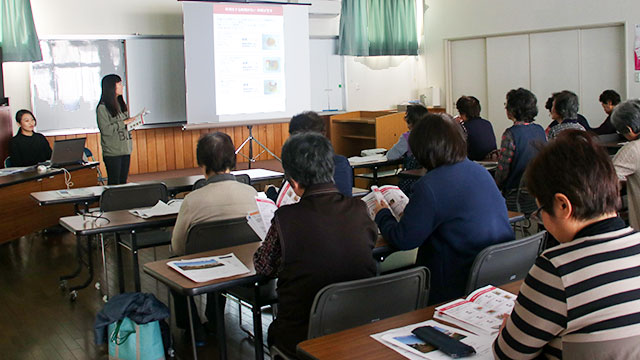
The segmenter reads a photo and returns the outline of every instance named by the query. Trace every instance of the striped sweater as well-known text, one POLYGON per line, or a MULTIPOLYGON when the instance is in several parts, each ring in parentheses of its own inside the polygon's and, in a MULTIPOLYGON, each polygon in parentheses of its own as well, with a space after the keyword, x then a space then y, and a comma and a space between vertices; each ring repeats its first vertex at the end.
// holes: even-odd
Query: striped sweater
POLYGON ((625 225, 621 219, 616 217, 592 224, 579 231, 574 240, 548 250, 539 256, 523 283, 513 311, 505 327, 494 343, 494 356, 499 359, 530 359, 542 354, 551 359, 640 359, 640 233, 625 225))

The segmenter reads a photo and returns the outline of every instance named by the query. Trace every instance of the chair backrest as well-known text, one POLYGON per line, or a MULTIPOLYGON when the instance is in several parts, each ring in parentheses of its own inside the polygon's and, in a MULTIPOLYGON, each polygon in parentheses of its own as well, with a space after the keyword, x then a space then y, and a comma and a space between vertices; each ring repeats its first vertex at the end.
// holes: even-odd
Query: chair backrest
POLYGON ((236 180, 239 182, 249 185, 251 185, 251 183, 249 175, 245 174, 238 174, 240 175, 235 175, 236 180))
POLYGON ((11 161, 10 156, 7 156, 7 158, 5 158, 4 163, 4 167, 6 168, 11 167, 11 161))
POLYGON ((102 194, 100 200, 100 207, 101 211, 113 211, 155 206, 159 200, 167 203, 168 197, 168 191, 166 185, 162 183, 154 183, 152 184, 118 186, 105 189, 102 194))
POLYGON ((84 155, 88 158, 93 158, 93 156, 92 151, 88 148, 85 147, 84 150, 84 155))
POLYGON ((193 225, 189 227, 185 247, 185 253, 190 254, 222 248, 240 245, 248 243, 262 241, 249 226, 245 217, 239 218, 235 218, 205 222, 193 225))
POLYGON ((411 269, 382 276, 333 284, 325 287, 316 294, 310 313, 308 338, 313 338, 361 325, 422 308, 427 304, 430 280, 429 270, 425 267, 416 267, 411 269))
MULTIPOLYGON (((251 185, 250 178, 248 175, 244 174, 239 174, 241 175, 235 175, 236 181, 249 185, 251 185)), ((206 185, 206 179, 203 178, 196 181, 193 186, 192 191, 194 191, 206 185)))
POLYGON ((466 290, 467 294, 480 287, 491 284, 497 286, 524 278, 532 267, 539 253, 543 239, 544 239, 547 231, 543 231, 528 237, 494 245, 488 247, 483 250, 477 255, 471 268, 466 290))
POLYGON ((198 180, 193 184, 192 191, 194 191, 206 185, 206 179, 204 178, 198 180))

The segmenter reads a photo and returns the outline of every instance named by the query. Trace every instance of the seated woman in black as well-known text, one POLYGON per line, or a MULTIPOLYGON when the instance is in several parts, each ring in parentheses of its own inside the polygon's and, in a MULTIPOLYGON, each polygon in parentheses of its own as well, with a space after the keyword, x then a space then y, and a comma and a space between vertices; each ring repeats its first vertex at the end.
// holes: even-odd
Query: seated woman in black
POLYGON ((497 151, 495 135, 493 128, 490 122, 480 117, 481 106, 478 99, 472 96, 461 96, 456 103, 456 107, 463 122, 462 124, 467 133, 467 146, 468 158, 475 161, 490 160, 491 154, 497 151))
POLYGON ((413 192, 399 223, 385 204, 377 204, 375 220, 385 240, 403 251, 419 247, 416 264, 428 267, 431 273, 431 287, 429 300, 431 304, 463 296, 471 266, 477 254, 488 246, 514 239, 514 235, 510 225, 504 200, 490 174, 480 165, 467 158, 466 145, 461 127, 447 114, 428 114, 415 125, 409 137, 409 144, 417 161, 429 171, 413 185, 413 192))
POLYGON ((23 109, 17 112, 15 120, 21 126, 17 133, 12 139, 10 143, 10 149, 9 153, 10 159, 8 165, 12 167, 28 166, 35 165, 41 162, 47 161, 51 158, 52 150, 46 138, 41 134, 33 132, 37 122, 31 111, 23 109))

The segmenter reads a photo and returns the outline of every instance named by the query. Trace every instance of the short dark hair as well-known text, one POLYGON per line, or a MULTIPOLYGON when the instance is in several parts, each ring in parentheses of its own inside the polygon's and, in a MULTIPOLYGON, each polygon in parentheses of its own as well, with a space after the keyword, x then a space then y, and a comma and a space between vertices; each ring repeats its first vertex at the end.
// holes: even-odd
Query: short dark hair
POLYGON ((17 110, 15 117, 15 121, 19 124, 21 120, 24 115, 27 114, 31 115, 36 123, 37 125, 37 121, 35 117, 31 111, 26 109, 22 109, 18 111, 17 110))
POLYGON ((554 102, 555 112, 563 119, 576 119, 579 108, 579 103, 578 96, 574 93, 568 90, 564 90, 554 96, 554 102))
POLYGON ((440 166, 459 162, 463 160, 467 157, 467 145, 462 131, 462 127, 457 124, 450 115, 443 113, 439 114, 429 113, 422 118, 413 129, 408 137, 409 145, 415 157, 420 164, 428 170, 434 169, 440 166))
POLYGON ((307 111, 296 115, 292 117, 289 126, 289 134, 293 134, 301 132, 308 132, 308 131, 320 133, 324 135, 326 133, 324 121, 322 119, 316 112, 311 111, 307 111))
POLYGON ((523 88, 511 89, 506 95, 506 109, 517 121, 528 122, 533 122, 538 113, 537 102, 536 96, 528 90, 523 88))
POLYGON ((556 95, 560 93, 553 93, 546 101, 545 105, 545 109, 547 109, 550 113, 553 107, 553 103, 556 95))
POLYGON ((620 206, 619 189, 619 183, 614 166, 606 150, 596 142, 592 135, 586 132, 578 130, 566 130, 540 150, 539 154, 531 161, 526 170, 525 175, 526 185, 529 191, 538 201, 541 207, 548 213, 553 215, 553 203, 555 194, 560 193, 566 195, 574 208, 572 217, 579 220, 588 220, 617 210, 620 206))
POLYGON ((621 97, 616 91, 609 89, 602 92, 599 97, 599 102, 606 104, 610 102, 612 105, 616 105, 620 103, 621 101, 621 97))
POLYGON ((419 104, 412 105, 408 105, 406 110, 405 117, 407 124, 413 126, 428 113, 428 109, 424 106, 419 104))
POLYGON ((229 169, 235 168, 236 164, 236 157, 234 145, 229 135, 219 132, 203 134, 198 141, 196 150, 197 156, 197 164, 202 167, 204 166, 207 173, 221 173, 229 169))
POLYGON ((481 107, 479 100, 473 96, 461 96, 456 103, 456 107, 460 115, 465 115, 470 119, 480 117, 481 107))
POLYGON ((333 158, 334 154, 333 148, 329 140, 324 136, 318 133, 312 132, 303 132, 290 136, 282 147, 282 163, 286 179, 293 179, 304 188, 317 184, 329 183, 333 182, 334 164, 333 158))
POLYGON ((618 132, 622 134, 625 134, 629 132, 629 128, 636 134, 640 133, 640 99, 631 99, 623 102, 617 105, 611 115, 611 122, 618 132))

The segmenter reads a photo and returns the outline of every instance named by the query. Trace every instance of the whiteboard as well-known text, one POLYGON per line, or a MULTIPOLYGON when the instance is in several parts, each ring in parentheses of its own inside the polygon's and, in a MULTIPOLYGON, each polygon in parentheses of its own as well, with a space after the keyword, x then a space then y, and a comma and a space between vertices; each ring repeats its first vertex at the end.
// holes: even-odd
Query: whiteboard
POLYGON ((69 129, 86 129, 93 132, 97 127, 95 110, 101 94, 100 82, 104 75, 115 73, 124 78, 125 72, 125 59, 123 41, 119 39, 107 40, 41 40, 40 44, 44 60, 31 64, 31 84, 32 108, 37 120, 37 131, 43 131, 69 129))
POLYGON ((488 109, 486 61, 486 55, 485 38, 475 39, 456 41, 451 43, 451 68, 457 70, 451 73, 452 82, 451 86, 452 100, 454 108, 450 112, 455 114, 455 103, 462 95, 471 96, 475 96, 479 101, 481 105, 481 117, 487 119, 488 113, 488 109))
POLYGON ((125 99, 132 116, 145 107, 152 112, 145 119, 145 123, 150 124, 184 123, 186 119, 185 105, 184 50, 182 37, 174 36, 160 36, 144 37, 132 36, 128 37, 105 39, 56 39, 40 40, 44 61, 31 64, 31 84, 32 108, 37 119, 37 131, 53 134, 64 134, 90 132, 97 132, 96 114, 95 110, 100 98, 102 77, 109 74, 118 74, 124 81, 125 99))
POLYGON ((128 91, 128 103, 131 115, 139 113, 143 107, 150 111, 149 115, 144 117, 145 124, 180 123, 186 122, 184 59, 183 37, 174 38, 133 38, 125 40, 125 49, 127 64, 127 74, 126 83, 128 91))

